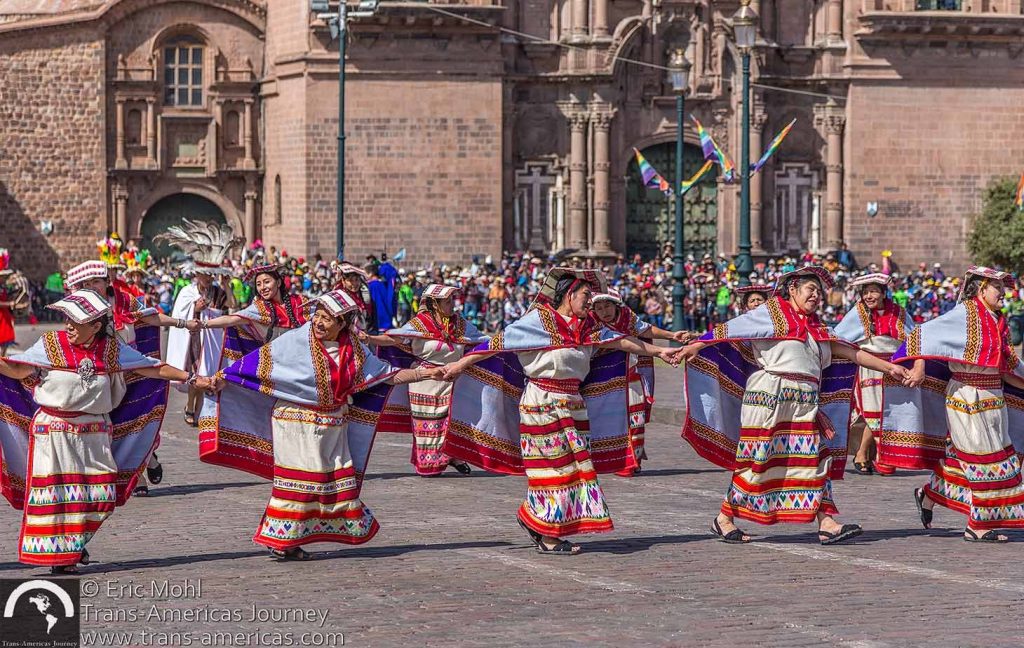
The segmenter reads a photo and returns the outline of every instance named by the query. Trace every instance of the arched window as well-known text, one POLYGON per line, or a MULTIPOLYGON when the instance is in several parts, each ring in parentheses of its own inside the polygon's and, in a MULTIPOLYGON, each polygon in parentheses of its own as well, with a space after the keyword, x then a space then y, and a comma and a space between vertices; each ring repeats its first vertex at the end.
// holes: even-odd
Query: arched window
POLYGON ((180 37, 164 46, 163 51, 164 83, 164 105, 184 107, 200 107, 204 105, 203 78, 204 46, 197 39, 190 37, 180 37))
POLYGON ((281 224, 282 220, 282 192, 280 175, 276 175, 274 183, 274 224, 281 224))
POLYGON ((225 146, 233 147, 239 145, 241 141, 240 117, 238 111, 232 110, 226 113, 224 120, 224 142, 225 146))
POLYGON ((141 144, 144 136, 142 114, 139 109, 132 109, 128 111, 125 123, 125 141, 128 146, 137 146, 141 144))

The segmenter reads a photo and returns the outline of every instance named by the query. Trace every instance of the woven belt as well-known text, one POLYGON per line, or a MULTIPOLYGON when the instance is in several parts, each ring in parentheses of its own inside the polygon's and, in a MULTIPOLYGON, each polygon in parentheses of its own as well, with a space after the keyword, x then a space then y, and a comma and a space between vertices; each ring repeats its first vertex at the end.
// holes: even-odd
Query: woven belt
POLYGON ((549 392, 565 394, 579 394, 581 381, 577 379, 557 379, 531 378, 530 382, 540 389, 549 392))
POLYGON ((64 419, 72 419, 83 415, 83 412, 68 411, 64 411, 40 405, 39 410, 44 413, 51 416, 64 419))
POLYGON ((964 384, 978 388, 991 389, 1003 389, 1003 382, 1001 376, 997 374, 983 374, 971 372, 960 372, 952 371, 952 378, 964 384))
POLYGON ((810 382, 816 384, 820 384, 820 379, 815 376, 808 375, 789 372, 778 372, 765 370, 768 374, 781 378, 803 382, 810 382))

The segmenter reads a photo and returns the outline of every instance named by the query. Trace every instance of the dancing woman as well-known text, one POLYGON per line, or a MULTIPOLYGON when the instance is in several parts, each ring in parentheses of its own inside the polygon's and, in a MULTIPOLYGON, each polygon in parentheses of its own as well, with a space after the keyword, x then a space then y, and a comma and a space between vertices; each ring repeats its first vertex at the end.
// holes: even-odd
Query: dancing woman
POLYGON ((50 566, 53 573, 77 573, 76 564, 90 562, 86 546, 115 507, 125 504, 157 440, 166 402, 166 380, 177 380, 206 389, 212 385, 207 379, 183 372, 137 352, 113 336, 110 304, 93 290, 80 290, 49 306, 67 317, 65 330, 45 333, 29 351, 0 361, 0 403, 6 414, 0 421, 0 442, 3 470, 1 490, 13 507, 25 510, 19 540, 19 559, 24 563, 50 566), (129 371, 151 380, 127 380, 129 371))
MULTIPOLYGON (((889 360, 916 325, 903 308, 891 300, 887 295, 892 282, 890 274, 873 273, 854 278, 849 285, 858 291, 859 298, 854 307, 844 317, 835 330, 839 337, 880 358, 889 360)), ((858 369, 851 405, 852 411, 850 424, 851 442, 858 443, 853 464, 857 474, 868 475, 876 472, 881 475, 891 475, 895 470, 879 461, 871 462, 871 454, 881 425, 884 374, 864 367, 858 369)))
MULTIPOLYGON (((655 390, 655 377, 653 356, 630 354, 628 379, 630 448, 634 456, 635 466, 616 473, 626 478, 640 472, 642 460, 647 459, 645 443, 645 427, 650 422, 655 390)), ((697 335, 686 331, 671 332, 643 321, 630 309, 626 307, 618 292, 610 289, 606 292, 597 294, 593 298, 593 311, 599 323, 613 331, 642 340, 668 339, 685 345, 697 335)))
POLYGON ((949 312, 916 328, 892 358, 896 362, 913 362, 910 387, 885 384, 882 429, 878 446, 881 461, 897 467, 934 470, 929 482, 914 493, 923 527, 931 528, 935 503, 968 516, 963 539, 972 542, 1005 542, 1008 538, 996 531, 1002 528, 1024 528, 1024 485, 1021 478, 1020 449, 1024 449, 1024 366, 1010 345, 1007 324, 1000 312, 1004 292, 1016 284, 1009 273, 972 265, 964 277, 959 304, 949 312))
POLYGON ((214 443, 229 443, 234 451, 220 455, 218 463, 274 480, 272 495, 253 540, 267 547, 279 560, 308 560, 312 556, 301 547, 316 542, 360 544, 370 540, 380 527, 360 498, 360 491, 381 410, 386 402, 390 385, 419 381, 429 377, 440 377, 441 368, 396 369, 378 359, 356 336, 353 326, 357 306, 347 294, 337 289, 318 298, 311 322, 280 337, 237 361, 218 375, 217 387, 221 389, 214 443))
POLYGON ((527 475, 528 493, 518 512, 518 522, 529 534, 542 554, 575 555, 581 547, 563 539, 572 534, 612 531, 613 525, 596 475, 633 467, 628 435, 627 397, 625 393, 626 354, 651 355, 673 362, 672 352, 602 328, 590 314, 593 292, 605 292, 605 277, 597 271, 556 268, 550 271, 535 305, 525 316, 444 370, 448 379, 466 372, 454 385, 451 419, 444 450, 448 455, 495 472, 527 475), (593 357, 598 348, 614 348, 624 353, 599 358, 593 357))
MULTIPOLYGON (((399 347, 417 366, 432 367, 444 365, 462 358, 467 346, 474 346, 489 339, 455 310, 454 297, 459 288, 437 284, 432 284, 425 289, 421 297, 419 312, 402 327, 377 336, 365 336, 366 340, 381 347, 399 347)), ((428 379, 408 385, 408 401, 412 419, 413 445, 411 462, 420 476, 438 476, 450 465, 465 476, 471 473, 470 465, 463 461, 452 461, 442 450, 447 430, 452 390, 452 382, 428 379)), ((390 361, 388 350, 381 350, 381 356, 390 361)))
POLYGON ((735 527, 735 516, 764 524, 817 522, 820 544, 834 544, 861 534, 862 528, 854 523, 841 525, 832 517, 838 513, 833 498, 832 479, 841 479, 846 459, 846 426, 855 367, 847 363, 832 364, 833 356, 904 379, 908 371, 843 342, 816 315, 827 288, 833 286, 830 274, 821 267, 804 267, 781 277, 774 297, 752 311, 721 324, 681 352, 687 361, 685 376, 686 414, 683 436, 701 456, 734 473, 727 494, 711 531, 728 543, 747 543, 751 537, 735 527))

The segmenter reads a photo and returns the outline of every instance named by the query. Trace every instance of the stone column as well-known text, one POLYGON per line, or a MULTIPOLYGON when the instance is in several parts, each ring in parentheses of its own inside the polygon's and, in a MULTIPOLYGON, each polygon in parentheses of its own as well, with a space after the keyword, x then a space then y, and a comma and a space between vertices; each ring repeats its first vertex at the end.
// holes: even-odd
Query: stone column
POLYGON ((251 177, 246 177, 244 199, 245 203, 244 226, 244 235, 248 244, 251 244, 257 238, 256 225, 256 203, 258 196, 255 179, 251 177))
MULTIPOLYGON (((750 208, 752 253, 756 255, 765 253, 762 243, 762 176, 764 169, 753 176, 750 181, 750 208)), ((752 159, 752 163, 761 155, 763 146, 763 131, 768 117, 764 111, 764 106, 755 101, 752 106, 752 112, 750 126, 750 152, 752 159)))
POLYGON ((594 0, 594 22, 592 35, 598 38, 609 37, 608 24, 608 4, 609 0, 594 0))
POLYGON ((149 165, 155 168, 157 164, 156 137, 156 123, 155 98, 147 98, 147 156, 149 165))
POLYGON ((130 237, 128 231, 127 207, 128 197, 127 185, 125 180, 116 180, 113 189, 114 206, 115 224, 115 230, 123 240, 127 241, 130 237))
POLYGON ((815 123, 819 130, 823 130, 826 138, 826 163, 825 218, 825 246, 829 249, 836 249, 841 245, 843 238, 842 222, 843 210, 842 198, 843 194, 843 133, 846 119, 844 108, 833 99, 829 99, 827 103, 815 105, 815 123))
POLYGON ((569 202, 568 247, 585 251, 588 247, 586 226, 587 212, 586 198, 587 194, 586 173, 587 169, 586 142, 586 128, 588 121, 588 115, 584 112, 577 110, 569 115, 571 135, 570 144, 570 198, 569 202))
POLYGON ((585 40, 589 31, 589 11, 588 0, 572 0, 572 17, 571 40, 585 40))
POLYGON ((253 156, 252 117, 253 101, 248 98, 245 102, 243 121, 243 139, 245 151, 245 157, 243 163, 243 168, 250 169, 256 168, 256 164, 253 156))
POLYGON ((115 168, 120 169, 126 169, 128 165, 125 155, 125 112, 124 99, 118 98, 116 101, 116 155, 115 168))
POLYGON ((592 114, 591 121, 594 131, 594 224, 593 253, 603 256, 611 253, 609 230, 610 165, 609 160, 610 153, 609 140, 610 124, 615 111, 609 106, 605 105, 592 114))
POLYGON ((842 0, 828 0, 827 33, 827 41, 830 43, 837 43, 843 41, 843 4, 842 0))

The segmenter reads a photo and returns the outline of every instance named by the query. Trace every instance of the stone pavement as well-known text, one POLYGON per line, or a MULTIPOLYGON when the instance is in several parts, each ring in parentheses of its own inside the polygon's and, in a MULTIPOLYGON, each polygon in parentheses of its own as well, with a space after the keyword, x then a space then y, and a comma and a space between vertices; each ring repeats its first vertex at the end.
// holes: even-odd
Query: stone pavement
MULTIPOLYGON (((448 474, 435 480, 416 477, 409 465, 410 439, 397 435, 379 435, 362 495, 383 526, 376 538, 361 547, 312 546, 320 560, 308 563, 275 563, 250 540, 270 493, 270 485, 243 473, 198 463, 196 433, 181 422, 182 398, 174 396, 160 453, 167 477, 149 499, 135 499, 112 516, 89 545, 97 563, 85 568, 81 581, 92 607, 82 630, 133 633, 131 637, 85 635, 97 645, 200 645, 203 632, 265 633, 234 636, 232 645, 270 645, 272 632, 294 632, 292 645, 338 645, 340 637, 302 636, 306 632, 342 633, 348 646, 745 646, 1020 646, 1019 616, 1024 595, 1024 533, 1010 532, 1014 542, 1003 546, 968 545, 960 540, 963 517, 939 509, 936 529, 926 533, 918 524, 911 490, 925 479, 921 473, 884 478, 849 476, 835 487, 842 520, 862 522, 867 532, 854 543, 830 548, 818 546, 811 526, 743 527, 759 536, 750 546, 717 543, 706 531, 726 488, 728 475, 702 461, 679 439, 679 426, 658 424, 647 432, 651 458, 638 478, 601 477, 617 527, 612 534, 578 537, 586 552, 573 558, 536 555, 513 517, 526 488, 523 477, 448 474), (327 615, 326 621, 249 621, 254 604, 261 610, 296 610, 327 615), (151 590, 187 583, 186 599, 151 590), (174 633, 143 638, 142 631, 174 633)), ((44 570, 15 562, 19 514, 6 506, 0 513, 0 578, 42 575, 44 570)), ((677 372, 659 369, 659 407, 667 408, 679 386, 677 372)))

